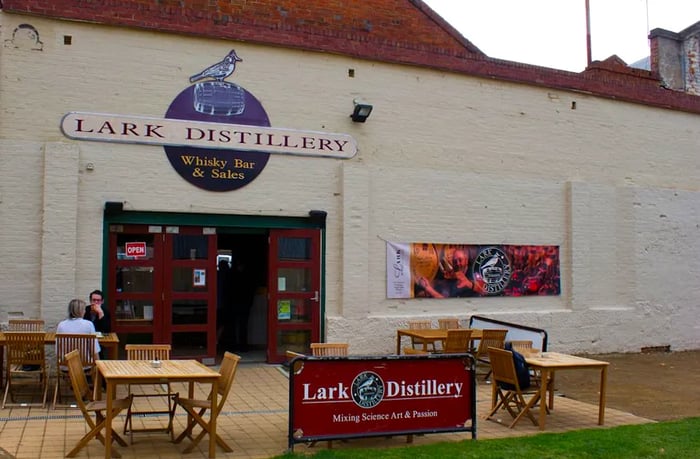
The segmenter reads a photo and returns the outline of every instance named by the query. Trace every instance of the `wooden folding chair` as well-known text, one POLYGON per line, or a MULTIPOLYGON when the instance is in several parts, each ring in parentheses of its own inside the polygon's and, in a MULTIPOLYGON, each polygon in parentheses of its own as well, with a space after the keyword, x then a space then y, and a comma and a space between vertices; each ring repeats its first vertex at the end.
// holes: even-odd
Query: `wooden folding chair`
POLYGON ((430 354, 430 352, 422 350, 423 349, 418 349, 410 347, 404 347, 403 349, 403 353, 407 355, 425 355, 430 354))
MULTIPOLYGON (((451 317, 447 318, 438 318, 438 328, 445 330, 452 329, 460 329, 459 319, 451 317)), ((443 350, 445 346, 445 340, 442 340, 441 343, 443 350)))
POLYGON ((438 321, 438 328, 443 329, 456 329, 460 328, 459 319, 457 318, 439 318, 438 321))
POLYGON ((90 381, 94 381, 95 366, 95 362, 98 358, 96 350, 96 336, 91 334, 57 334, 55 343, 56 355, 56 378, 53 405, 54 410, 58 406, 57 402, 62 398, 62 385, 68 380, 68 369, 65 357, 68 353, 74 350, 78 350, 82 367, 86 375, 90 375, 90 381))
POLYGON ((313 356, 321 357, 334 356, 348 356, 348 343, 311 343, 310 346, 313 356))
POLYGON ((301 362, 295 362, 294 368, 292 368, 292 361, 296 358, 306 356, 304 354, 289 350, 285 351, 286 359, 286 364, 289 369, 290 373, 293 372, 297 372, 301 367, 301 362))
POLYGON ((447 336, 441 353, 465 353, 469 352, 471 339, 472 329, 447 329, 447 336))
POLYGON ((484 380, 488 380, 491 373, 491 368, 488 351, 489 347, 504 349, 506 337, 508 331, 503 329, 483 329, 481 338, 477 349, 474 354, 476 365, 476 374, 483 374, 484 376, 484 380), (480 373, 478 369, 484 370, 480 373))
MULTIPOLYGON (((421 319, 419 320, 412 320, 408 321, 408 328, 413 330, 432 329, 432 321, 429 319, 421 319)), ((413 349, 417 349, 418 347, 423 348, 423 340, 416 338, 412 338, 411 344, 413 349)), ((435 350, 434 342, 428 342, 425 346, 431 350, 435 350)))
POLYGON ((533 347, 533 343, 532 340, 511 340, 509 342, 513 350, 514 350, 522 354, 526 354, 532 351, 533 347))
MULTIPOLYGON (((93 392, 90 388, 85 373, 80 353, 77 349, 71 351, 64 357, 72 388, 77 404, 90 430, 83 436, 75 447, 65 457, 75 457, 80 450, 92 439, 96 437, 104 445, 105 439, 101 432, 105 427, 106 413, 106 400, 94 400, 93 392), (95 417, 93 420, 93 412, 95 417)), ((128 398, 114 399, 112 407, 112 418, 116 417, 118 413, 130 406, 132 398, 129 394, 128 398)), ((123 446, 127 446, 126 442, 114 431, 112 431, 112 441, 116 441, 123 446)), ((112 449, 113 454, 117 457, 122 456, 112 449)))
MULTIPOLYGON (((340 357, 349 355, 348 354, 349 343, 311 343, 310 346, 313 356, 320 357, 340 357)), ((330 439, 327 443, 329 449, 332 448, 332 442, 330 439)), ((316 446, 316 441, 309 443, 309 447, 316 446)))
MULTIPOLYGON (((6 406, 38 406, 45 407, 48 390, 48 378, 45 355, 45 332, 41 331, 30 332, 26 331, 9 331, 5 333, 7 354, 6 377, 6 383, 2 405, 3 410, 6 406), (15 398, 20 388, 30 387, 32 386, 40 388, 43 395, 41 403, 29 401, 17 402, 15 398), (8 393, 12 403, 7 404, 8 393)), ((28 392, 24 395, 33 396, 32 392, 28 392)))
POLYGON ((517 375, 512 352, 503 349, 493 348, 488 348, 492 372, 492 409, 485 419, 491 419, 496 412, 502 409, 506 409, 514 419, 508 428, 513 428, 525 415, 535 424, 538 425, 538 421, 530 410, 537 404, 540 398, 539 389, 522 388, 517 375), (526 399, 526 395, 531 398, 526 399))
MULTIPOLYGON (((136 394, 132 393, 132 384, 128 385, 128 392, 131 393, 133 398, 165 398, 167 401, 167 409, 153 410, 135 409, 133 402, 128 408, 124 425, 123 434, 129 433, 130 443, 133 444, 133 431, 148 432, 154 432, 163 431, 170 434, 174 440, 173 422, 176 392, 172 392, 170 382, 162 385, 139 385, 144 391, 136 394), (133 416, 140 416, 153 415, 156 414, 167 414, 169 418, 167 426, 137 428, 133 428, 133 416)), ((170 360, 171 344, 126 344, 125 348, 128 360, 170 360)))
MULTIPOLYGON (((540 350, 533 348, 533 344, 532 340, 511 340, 509 342, 512 350, 516 351, 526 356, 536 352, 540 352, 540 350)), ((541 374, 539 371, 529 370, 532 377, 531 381, 538 386, 541 384, 541 374)))
MULTIPOLYGON (((206 400, 196 399, 180 398, 177 394, 175 398, 176 406, 181 406, 188 413, 188 424, 184 431, 174 440, 174 443, 179 443, 186 437, 192 439, 192 443, 182 452, 189 453, 201 440, 205 434, 211 434, 209 422, 202 417, 208 409, 210 411, 209 420, 216 419, 224 405, 230 391, 235 375, 237 367, 241 357, 235 354, 229 352, 225 352, 220 369, 220 376, 218 384, 218 395, 217 406, 211 406, 212 393, 206 400), (202 427, 202 431, 193 440, 192 436, 194 427, 198 424, 202 427)), ((224 451, 229 452, 233 451, 217 433, 216 435, 216 442, 224 451)))
POLYGON ((45 331, 45 323, 43 319, 8 319, 8 331, 30 331, 32 332, 45 331))

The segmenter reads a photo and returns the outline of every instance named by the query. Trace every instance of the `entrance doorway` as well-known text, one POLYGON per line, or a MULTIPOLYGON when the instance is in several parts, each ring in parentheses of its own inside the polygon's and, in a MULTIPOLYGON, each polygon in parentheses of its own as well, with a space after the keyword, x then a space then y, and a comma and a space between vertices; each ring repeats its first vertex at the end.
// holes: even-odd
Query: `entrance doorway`
POLYGON ((265 230, 252 233, 228 233, 222 228, 217 240, 217 322, 217 348, 219 352, 228 351, 248 355, 250 359, 266 361, 267 341, 267 309, 268 237, 265 230))
POLYGON ((145 224, 125 223, 141 217, 136 213, 124 212, 118 215, 106 216, 106 298, 112 317, 112 328, 120 336, 120 347, 132 343, 171 343, 173 358, 196 358, 206 363, 214 363, 224 351, 236 352, 251 360, 274 363, 284 361, 286 349, 306 353, 311 342, 321 340, 321 250, 322 228, 288 228, 233 225, 201 226, 188 221, 188 225, 160 224, 156 221, 145 224))

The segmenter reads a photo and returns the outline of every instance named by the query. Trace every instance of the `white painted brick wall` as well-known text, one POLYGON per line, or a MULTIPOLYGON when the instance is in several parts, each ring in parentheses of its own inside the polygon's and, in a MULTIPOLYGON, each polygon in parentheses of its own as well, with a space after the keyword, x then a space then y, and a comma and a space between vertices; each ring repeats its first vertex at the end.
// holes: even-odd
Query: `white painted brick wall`
POLYGON ((34 308, 54 323, 65 315, 65 306, 72 296, 84 297, 102 282, 102 210, 104 201, 124 201, 126 210, 286 216, 306 216, 311 208, 327 210, 326 300, 328 340, 350 340, 353 352, 393 352, 396 327, 412 317, 485 315, 548 329, 552 347, 564 351, 638 351, 641 346, 670 345, 674 350, 700 348, 697 308, 700 249, 697 234, 700 221, 698 140, 700 129, 699 116, 592 97, 587 95, 474 78, 426 69, 360 61, 339 56, 42 19, 0 13, 0 40, 23 21, 36 26, 45 44, 42 52, 3 47, 0 51, 0 215, 2 222, 0 269, 0 304, 4 313, 11 307, 34 308), (71 141, 60 134, 59 119, 70 110, 162 117, 173 98, 189 84, 186 78, 224 56, 232 46, 244 60, 231 79, 253 93, 262 103, 274 127, 349 133, 357 139, 360 153, 348 161, 273 155, 261 176, 241 190, 216 194, 194 187, 177 175, 160 147, 71 141), (385 240, 473 243, 550 244, 561 245, 562 296, 554 297, 389 300, 385 298, 385 240), (365 125, 348 120, 354 97, 373 103, 375 109, 365 125), (63 45, 63 34, 73 36, 72 46, 63 45))

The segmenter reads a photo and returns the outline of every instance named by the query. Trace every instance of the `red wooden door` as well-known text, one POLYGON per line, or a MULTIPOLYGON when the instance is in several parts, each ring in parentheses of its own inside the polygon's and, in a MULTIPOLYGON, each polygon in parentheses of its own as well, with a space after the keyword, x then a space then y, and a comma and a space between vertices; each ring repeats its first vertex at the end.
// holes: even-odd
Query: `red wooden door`
POLYGON ((111 225, 109 235, 108 288, 106 295, 109 310, 112 316, 112 329, 119 334, 121 342, 148 343, 166 342, 162 334, 163 308, 162 294, 163 268, 163 239, 160 226, 146 225, 111 225), (130 245, 146 245, 145 254, 130 251, 130 245))
POLYGON ((111 225, 109 240, 108 286, 107 299, 114 331, 119 334, 121 344, 134 343, 167 343, 172 345, 172 353, 174 357, 206 358, 215 359, 216 352, 216 233, 206 228, 152 225, 111 225), (147 246, 144 256, 132 256, 128 250, 130 245, 147 246))
POLYGON ((269 260, 268 343, 268 362, 280 362, 284 360, 286 350, 304 353, 309 352, 310 343, 320 341, 321 301, 321 266, 320 229, 295 229, 293 230, 270 230, 269 260))
POLYGON ((215 232, 206 235, 203 227, 170 227, 178 230, 166 231, 164 247, 163 312, 163 335, 173 348, 172 353, 175 357, 185 357, 203 359, 216 357, 216 263, 217 253, 215 232))

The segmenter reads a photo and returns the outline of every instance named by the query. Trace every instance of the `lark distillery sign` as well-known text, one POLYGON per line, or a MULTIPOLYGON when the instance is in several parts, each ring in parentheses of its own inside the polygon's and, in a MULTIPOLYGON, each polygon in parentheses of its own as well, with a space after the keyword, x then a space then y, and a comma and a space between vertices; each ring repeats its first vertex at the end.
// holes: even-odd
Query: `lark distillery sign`
POLYGON ((256 97, 241 86, 223 80, 233 74, 236 63, 242 61, 232 49, 223 60, 190 77, 191 85, 178 94, 169 107, 163 119, 128 115, 75 112, 66 113, 61 122, 61 129, 67 137, 78 140, 162 145, 173 168, 186 180, 196 186, 213 191, 228 191, 240 188, 255 179, 264 169, 271 153, 349 159, 357 153, 356 141, 347 134, 292 130, 270 127, 269 117, 256 97))
POLYGON ((444 355, 371 357, 325 358, 302 357, 291 362, 290 387, 290 420, 289 443, 291 448, 294 443, 328 439, 439 432, 470 431, 475 435, 475 390, 472 356, 465 354, 444 355))

